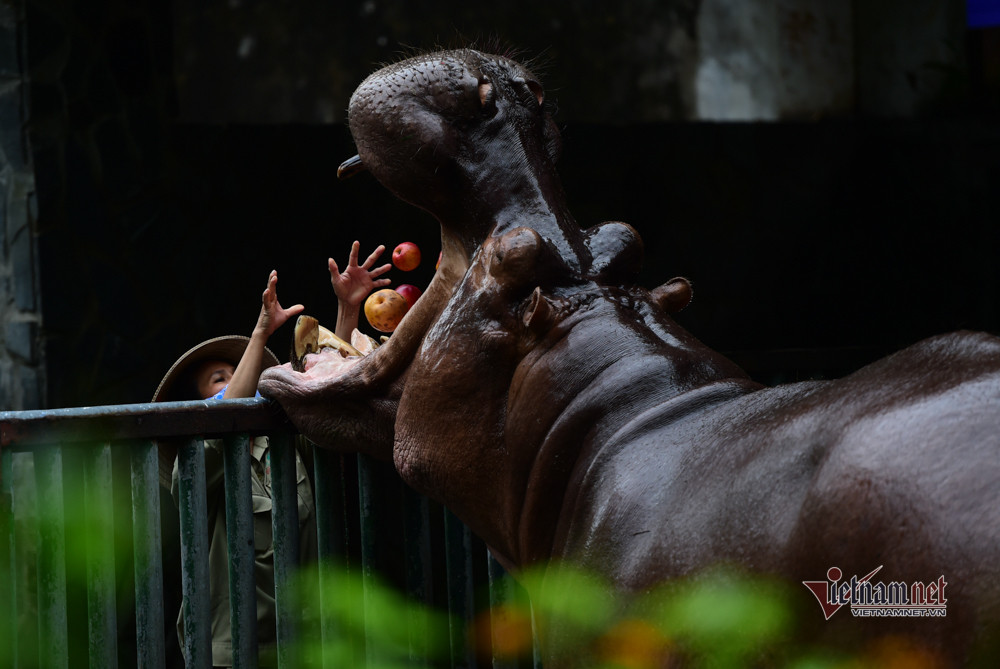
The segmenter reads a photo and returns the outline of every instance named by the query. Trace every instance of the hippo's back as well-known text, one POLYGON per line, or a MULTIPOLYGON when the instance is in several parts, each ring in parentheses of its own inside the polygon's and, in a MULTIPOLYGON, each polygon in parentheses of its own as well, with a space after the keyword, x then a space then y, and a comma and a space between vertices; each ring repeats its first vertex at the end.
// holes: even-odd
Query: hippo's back
POLYGON ((639 586, 652 577, 669 577, 715 561, 735 560, 762 571, 812 569, 843 554, 866 555, 868 547, 894 545, 923 554, 922 562, 1000 559, 1000 339, 978 333, 956 333, 923 341, 837 381, 801 383, 733 394, 679 416, 666 404, 661 417, 646 415, 619 431, 620 440, 603 446, 583 476, 568 551, 589 554, 601 546, 622 552, 620 581, 639 586), (618 500, 614 505, 600 503, 609 497, 618 500))

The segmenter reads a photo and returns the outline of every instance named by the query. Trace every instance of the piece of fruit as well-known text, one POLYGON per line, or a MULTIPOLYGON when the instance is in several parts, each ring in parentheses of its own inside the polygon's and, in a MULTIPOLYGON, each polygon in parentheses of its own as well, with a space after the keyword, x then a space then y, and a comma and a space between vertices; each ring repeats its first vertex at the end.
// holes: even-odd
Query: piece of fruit
POLYGON ((409 306, 405 298, 394 290, 386 288, 372 293, 367 299, 364 306, 365 315, 372 327, 381 332, 393 332, 408 310, 409 306))
POLYGON ((421 254, 417 245, 411 242, 402 242, 394 250, 392 254, 392 261, 395 267, 403 271, 410 271, 416 268, 420 264, 421 254))
POLYGON ((422 292, 418 287, 410 284, 402 284, 395 288, 396 292, 403 296, 411 309, 419 297, 421 296, 422 292))
POLYGON ((439 269, 440 264, 443 256, 443 251, 441 251, 437 260, 437 262, 435 266, 435 270, 439 269))

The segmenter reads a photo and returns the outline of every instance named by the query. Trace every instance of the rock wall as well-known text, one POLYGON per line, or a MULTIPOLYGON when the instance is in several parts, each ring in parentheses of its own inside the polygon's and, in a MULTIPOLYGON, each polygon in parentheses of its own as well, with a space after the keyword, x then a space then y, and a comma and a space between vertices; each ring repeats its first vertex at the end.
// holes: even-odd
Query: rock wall
POLYGON ((45 403, 45 357, 41 339, 42 325, 36 233, 36 205, 33 166, 25 132, 25 120, 27 115, 28 87, 23 68, 23 45, 24 17, 21 2, 5 2, 0 7, 0 343, 0 410, 40 409, 45 403))

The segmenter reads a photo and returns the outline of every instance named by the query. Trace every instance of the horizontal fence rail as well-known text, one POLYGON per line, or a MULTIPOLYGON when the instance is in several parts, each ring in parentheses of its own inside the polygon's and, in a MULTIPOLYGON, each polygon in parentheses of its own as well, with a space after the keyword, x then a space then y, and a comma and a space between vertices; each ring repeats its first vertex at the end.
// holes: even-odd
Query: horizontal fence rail
POLYGON ((234 667, 258 667, 272 658, 279 667, 358 667, 399 658, 394 642, 372 629, 373 617, 385 617, 383 584, 397 585, 408 601, 419 604, 406 617, 404 666, 518 667, 517 661, 492 657, 489 636, 480 634, 483 613, 511 596, 509 580, 484 547, 454 515, 404 486, 390 466, 363 456, 349 456, 314 447, 297 434, 280 407, 267 399, 209 400, 0 413, 0 665, 16 667, 213 666, 209 588, 205 439, 222 438, 234 667), (249 453, 254 435, 270 437, 276 628, 275 658, 259 654, 249 453), (316 555, 313 581, 297 580, 308 557, 299 554, 299 518, 296 485, 296 450, 306 465, 314 494, 316 555), (177 447, 178 504, 165 507, 159 444, 168 440, 177 447), (444 656, 428 655, 426 632, 435 607, 448 611, 444 656), (356 598, 342 575, 358 574, 362 595, 356 598), (176 526, 165 534, 165 508, 176 516, 176 526), (182 644, 174 631, 178 610, 183 610, 182 644), (177 565, 164 558, 179 544, 177 565), (302 600, 302 583, 318 598, 302 600))

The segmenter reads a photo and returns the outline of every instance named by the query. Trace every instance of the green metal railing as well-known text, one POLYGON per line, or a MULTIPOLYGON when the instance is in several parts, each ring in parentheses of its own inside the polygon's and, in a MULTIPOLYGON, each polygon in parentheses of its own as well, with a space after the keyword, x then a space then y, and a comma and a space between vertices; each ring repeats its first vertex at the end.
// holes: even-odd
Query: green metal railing
MULTIPOLYGON (((404 486, 387 466, 362 456, 346 456, 306 445, 276 404, 261 398, 224 401, 194 401, 0 413, 0 649, 0 658, 15 666, 166 667, 175 612, 165 607, 160 468, 157 441, 174 440, 178 447, 181 606, 184 612, 183 662, 187 667, 209 667, 212 663, 208 574, 208 540, 203 439, 223 438, 234 664, 243 667, 258 667, 249 448, 252 435, 267 434, 271 441, 277 665, 299 667, 300 613, 293 595, 293 579, 300 562, 295 472, 295 445, 311 470, 315 498, 318 563, 354 569, 366 579, 383 572, 393 575, 410 598, 430 606, 443 606, 450 613, 451 666, 511 666, 477 647, 470 630, 477 613, 507 596, 502 570, 468 529, 449 512, 404 486), (114 463, 127 458, 130 498, 125 509, 114 463), (123 592, 122 562, 131 560, 134 592, 123 592), (83 528, 88 535, 84 556, 66 538, 83 528), (28 460, 34 475, 17 477, 15 463, 28 460), (134 602, 134 622, 119 615, 124 602, 134 602), (72 633, 73 629, 84 631, 86 659, 72 633), (114 548, 123 541, 131 545, 127 560, 114 548), (134 660, 121 652, 134 644, 134 660)), ((333 637, 337 631, 324 574, 319 568, 320 635, 333 637)), ((352 660, 335 666, 360 666, 380 653, 376 642, 368 639, 352 660)), ((426 664, 415 656, 413 666, 426 664)))

